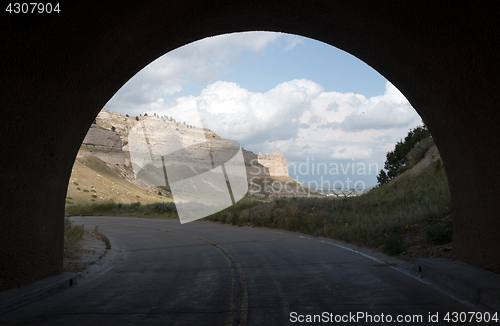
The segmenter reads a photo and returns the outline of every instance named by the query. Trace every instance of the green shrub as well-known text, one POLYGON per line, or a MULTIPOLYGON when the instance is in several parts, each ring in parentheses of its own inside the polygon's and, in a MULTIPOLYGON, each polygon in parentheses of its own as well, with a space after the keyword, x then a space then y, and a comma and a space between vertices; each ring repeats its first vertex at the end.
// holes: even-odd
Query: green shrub
POLYGON ((76 182, 73 182, 74 185, 78 186, 80 185, 76 182))
POLYGON ((69 217, 65 217, 64 222, 64 226, 65 232, 71 228, 72 224, 72 222, 70 218, 69 217))
POLYGON ((452 223, 450 222, 441 221, 441 222, 434 223, 427 226, 426 229, 427 238, 430 243, 438 245, 448 243, 452 241, 452 223))
POLYGON ((415 145, 407 155, 408 168, 409 167, 410 168, 417 164, 422 158, 424 158, 426 152, 434 145, 434 141, 432 137, 427 138, 423 139, 422 140, 415 144, 415 145))
POLYGON ((93 198, 97 198, 97 195, 92 195, 91 197, 93 198))
POLYGON ((110 241, 105 235, 101 234, 100 233, 101 237, 101 238, 104 242, 106 246, 107 251, 108 250, 112 248, 111 247, 110 241))
POLYGON ((89 192, 89 190, 85 189, 83 189, 83 192, 89 192))
POLYGON ((141 207, 141 203, 139 202, 134 203, 130 204, 130 208, 137 208, 141 207))
POLYGON ((420 173, 415 175, 403 175, 392 183, 375 188, 366 194, 356 197, 342 199, 324 198, 280 198, 270 202, 258 201, 254 199, 246 198, 222 211, 205 218, 208 220, 237 225, 249 225, 282 229, 333 238, 363 246, 375 248, 384 245, 386 251, 390 254, 396 254, 405 250, 405 238, 412 229, 412 225, 423 223, 433 223, 440 221, 451 213, 451 198, 444 168, 436 172, 433 167, 428 167, 420 173))
POLYGON ((392 256, 403 252, 404 250, 404 240, 402 236, 398 234, 390 234, 386 236, 383 251, 392 256))
POLYGON ((397 142, 393 151, 387 153, 386 158, 386 162, 384 163, 384 167, 385 171, 381 170, 379 175, 377 179, 379 185, 383 185, 399 175, 399 168, 404 165, 408 165, 407 156, 408 154, 417 143, 424 139, 431 137, 430 133, 425 125, 414 128, 409 131, 408 135, 403 139, 397 142))
POLYGON ((171 202, 166 202, 168 203, 158 203, 152 204, 152 210, 157 213, 175 212, 177 211, 176 208, 175 204, 171 202))
POLYGON ((435 172, 439 172, 443 167, 442 161, 439 157, 436 161, 435 159, 434 166, 435 172))
POLYGON ((84 233, 84 226, 82 225, 78 225, 72 226, 70 222, 69 225, 66 230, 64 236, 64 249, 68 249, 75 245, 78 241, 80 239, 81 239, 84 233))
POLYGON ((399 167, 398 170, 398 174, 401 174, 410 168, 411 167, 407 165, 403 165, 399 167))
POLYGON ((94 232, 95 233, 101 237, 101 240, 105 243, 106 247, 107 250, 111 249, 111 245, 109 240, 104 234, 100 233, 98 225, 95 225, 94 232))

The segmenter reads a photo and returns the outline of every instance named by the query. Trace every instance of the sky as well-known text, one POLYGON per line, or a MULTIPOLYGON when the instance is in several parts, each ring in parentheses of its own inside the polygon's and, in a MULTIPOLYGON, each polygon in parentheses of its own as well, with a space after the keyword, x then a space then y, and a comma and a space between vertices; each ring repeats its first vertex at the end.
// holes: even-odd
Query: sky
POLYGON ((287 159, 290 176, 307 185, 321 184, 336 188, 357 186, 361 188, 373 186, 377 183, 376 177, 384 164, 387 152, 393 149, 396 142, 405 137, 410 129, 422 124, 421 118, 399 90, 372 68, 352 55, 327 44, 311 39, 289 34, 266 32, 247 32, 221 35, 200 40, 171 51, 150 64, 129 80, 103 108, 132 116, 143 114, 167 116, 186 123, 213 130, 221 137, 237 141, 241 146, 256 153, 270 154, 279 151, 287 159))

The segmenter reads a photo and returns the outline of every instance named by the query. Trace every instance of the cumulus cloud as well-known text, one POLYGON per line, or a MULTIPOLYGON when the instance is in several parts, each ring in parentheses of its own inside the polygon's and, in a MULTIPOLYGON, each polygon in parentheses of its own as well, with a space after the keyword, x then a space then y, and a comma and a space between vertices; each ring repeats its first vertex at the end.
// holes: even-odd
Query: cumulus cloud
POLYGON ((251 92, 232 82, 218 81, 207 86, 198 96, 180 97, 169 103, 156 102, 147 113, 171 116, 178 120, 208 128, 217 132, 222 137, 235 140, 248 149, 258 152, 269 152, 280 151, 290 158, 312 157, 343 160, 348 159, 369 160, 375 157, 384 158, 388 148, 411 128, 419 124, 421 120, 419 116, 400 92, 388 81, 384 95, 365 99, 364 95, 349 93, 325 92, 322 86, 312 81, 304 79, 297 79, 280 84, 265 93, 251 92))
POLYGON ((318 97, 323 90, 323 86, 308 80, 303 79, 282 83, 265 93, 254 93, 242 88, 235 83, 219 81, 207 86, 198 97, 181 97, 164 106, 164 110, 161 110, 161 102, 156 108, 156 113, 173 117, 180 120, 195 124, 199 114, 203 127, 214 130, 223 137, 236 140, 241 143, 256 143, 268 140, 287 140, 296 137, 300 129, 309 126, 300 119, 304 112, 312 110, 312 100, 318 97))
POLYGON ((286 39, 287 45, 284 50, 284 51, 288 51, 293 49, 296 46, 300 44, 301 45, 303 45, 305 41, 297 36, 293 36, 291 35, 286 39))
POLYGON ((333 103, 329 103, 326 108, 327 111, 339 112, 339 104, 336 102, 331 102, 333 103))
POLYGON ((353 130, 376 129, 385 129, 397 127, 403 127, 412 123, 416 119, 414 110, 406 99, 391 83, 387 83, 385 89, 385 94, 368 99, 354 111, 349 114, 341 124, 341 128, 346 131, 353 130))
POLYGON ((243 51, 261 52, 271 43, 277 39, 283 34, 267 32, 247 32, 221 35, 204 39, 176 49, 157 59, 128 81, 106 105, 107 109, 115 111, 126 111, 132 114, 143 113, 148 105, 153 105, 160 98, 180 92, 184 84, 193 79, 200 84, 205 85, 230 72, 229 64, 235 62, 243 51))
MULTIPOLYGON (((230 66, 238 61, 240 54, 246 51, 261 53, 272 43, 283 35, 279 33, 257 32, 248 32, 216 36, 198 41, 172 51, 156 60, 127 82, 106 105, 106 109, 137 115, 143 113, 165 115, 190 124, 211 129, 224 138, 235 140, 247 149, 256 152, 271 153, 280 150, 290 162, 313 158, 326 161, 334 160, 376 162, 382 167, 387 151, 392 149, 395 142, 406 135, 409 129, 421 124, 421 119, 403 95, 390 82, 386 82, 384 94, 368 98, 361 94, 332 92, 326 92, 321 84, 305 79, 297 79, 281 83, 266 92, 252 92, 235 83, 219 80, 230 71, 230 66), (198 83, 205 87, 198 95, 184 96, 169 100, 176 94, 182 91, 187 83, 198 83)), ((289 34, 283 51, 289 51, 305 42, 300 38, 289 34)))

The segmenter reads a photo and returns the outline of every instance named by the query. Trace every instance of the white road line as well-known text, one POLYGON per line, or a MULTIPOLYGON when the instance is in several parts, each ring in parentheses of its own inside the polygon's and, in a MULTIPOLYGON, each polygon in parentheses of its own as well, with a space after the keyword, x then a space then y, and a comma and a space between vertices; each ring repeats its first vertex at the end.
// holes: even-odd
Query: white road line
POLYGON ((319 242, 331 245, 336 246, 343 249, 350 251, 354 253, 359 254, 373 261, 377 262, 381 264, 385 264, 387 263, 376 258, 366 254, 360 252, 347 247, 343 246, 337 244, 324 241, 319 241, 319 242))
POLYGON ((429 286, 438 291, 450 297, 471 308, 475 307, 474 305, 466 301, 460 299, 451 294, 446 291, 444 291, 438 286, 432 283, 428 282, 417 276, 408 271, 395 266, 389 266, 390 268, 406 275, 429 286))
POLYGON ((105 274, 106 273, 110 270, 116 266, 114 264, 113 266, 109 268, 105 271, 100 274, 105 274))
MULTIPOLYGON (((438 291, 463 304, 468 307, 475 307, 474 305, 464 300, 458 298, 447 291, 443 291, 440 287, 430 282, 428 282, 420 278, 408 271, 404 269, 394 266, 387 266, 392 269, 404 274, 407 276, 412 278, 420 282, 429 286, 438 291)), ((360 252, 344 246, 324 241, 317 241, 319 242, 332 245, 352 252, 361 255, 379 263, 383 264, 387 264, 387 263, 369 255, 360 252)))

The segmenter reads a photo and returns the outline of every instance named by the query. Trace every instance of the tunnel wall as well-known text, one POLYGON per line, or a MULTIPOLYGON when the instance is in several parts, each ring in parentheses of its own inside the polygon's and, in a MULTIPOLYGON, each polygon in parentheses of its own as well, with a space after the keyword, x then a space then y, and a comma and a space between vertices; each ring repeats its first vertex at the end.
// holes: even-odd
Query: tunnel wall
POLYGON ((314 38, 351 53, 371 66, 400 89, 427 124, 439 148, 448 176, 452 197, 454 228, 453 247, 458 259, 500 273, 500 205, 494 187, 500 183, 498 164, 500 157, 500 117, 498 113, 500 73, 498 36, 500 32, 498 19, 499 3, 459 5, 453 2, 416 2, 316 1, 307 0, 285 1, 200 1, 183 0, 179 1, 62 1, 60 14, 26 15, 1 13, 1 99, 0 162, 2 169, 0 177, 0 291, 62 272, 63 219, 66 188, 78 149, 95 116, 122 85, 146 65, 169 51, 198 39, 225 33, 258 30, 286 32, 314 38))

